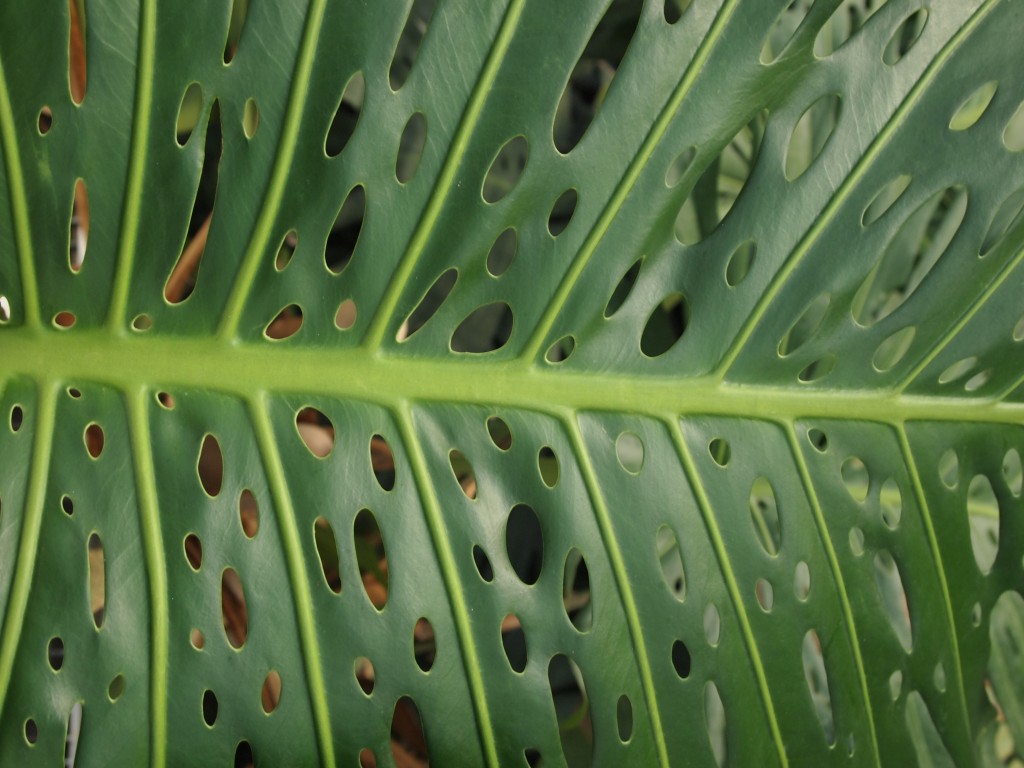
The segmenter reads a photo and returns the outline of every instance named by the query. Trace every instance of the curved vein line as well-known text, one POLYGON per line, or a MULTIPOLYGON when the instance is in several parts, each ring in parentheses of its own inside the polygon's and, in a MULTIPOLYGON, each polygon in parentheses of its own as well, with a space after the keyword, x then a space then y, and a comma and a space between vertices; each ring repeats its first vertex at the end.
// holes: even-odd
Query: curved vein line
POLYGON ((168 655, 169 619, 166 562, 161 530, 148 414, 146 408, 147 389, 139 388, 126 394, 132 455, 133 455, 143 552, 148 580, 151 617, 150 631, 152 636, 151 655, 150 725, 151 767, 162 768, 166 765, 167 739, 168 655))
POLYGON ((0 640, 0 722, 2 719, 12 673, 20 641, 39 548, 40 531, 50 466, 50 455, 55 421, 57 386, 55 382, 47 380, 39 384, 38 413, 32 455, 31 474, 29 478, 16 563, 0 640))
POLYGON ((915 498, 920 510, 933 560, 942 592, 942 608, 945 614, 952 648, 955 673, 954 677, 958 702, 968 737, 972 732, 971 721, 965 695, 961 656, 949 588, 929 508, 924 493, 923 486, 906 433, 905 423, 900 423, 892 426, 896 431, 904 461, 908 469, 915 498))
POLYGON ((640 619, 621 550, 617 543, 614 530, 590 457, 584 446, 577 424, 572 414, 565 414, 561 419, 579 463, 579 467, 588 491, 605 550, 609 558, 630 634, 646 703, 651 717, 654 738, 660 765, 668 768, 670 764, 659 707, 640 619))
POLYGON ((391 409, 402 440, 408 452, 408 457, 423 508, 424 515, 432 540, 451 608, 470 694, 476 717, 478 733, 486 764, 492 768, 498 768, 500 763, 495 746, 495 737, 478 655, 475 646, 467 607, 450 542, 445 531, 445 525, 422 447, 413 427, 408 401, 401 401, 391 409))
POLYGON ((867 678, 848 591, 838 561, 837 555, 826 525, 823 512, 804 457, 800 450, 793 424, 789 421, 780 424, 784 427, 797 468, 811 507, 817 529, 825 551, 837 590, 844 618, 846 632, 852 650, 869 730, 876 765, 882 765, 875 723, 875 715, 867 684, 867 678))
POLYGON ((137 247, 142 192, 147 171, 147 144, 149 140, 153 83, 156 28, 155 0, 142 0, 139 25, 138 64, 129 162, 113 287, 106 324, 111 331, 118 332, 123 324, 137 247))
POLYGON ((507 9, 497 36, 463 113, 438 178, 406 250, 393 274, 372 318, 362 343, 373 351, 380 347, 403 291, 420 259, 441 212, 445 199, 455 180, 455 176, 499 69, 509 48, 526 0, 512 0, 507 9))
POLYGON ((38 290, 24 177, 15 129, 15 123, 3 63, 0 58, 0 148, 6 167, 6 173, 21 280, 26 324, 37 327, 40 323, 38 290))
POLYGON ((766 714, 781 766, 788 767, 789 763, 760 653, 757 647, 738 585, 727 555, 723 538, 713 514, 711 504, 699 479, 696 467, 686 445, 676 415, 669 415, 664 418, 686 476, 696 499, 719 564, 719 569, 725 582, 740 625, 741 631, 754 672, 763 707, 766 714))
POLYGON ((537 357, 569 294, 607 232, 653 153, 694 84, 705 63, 737 6, 738 0, 727 0, 719 11, 707 34, 676 87, 614 191, 610 199, 571 263, 519 357, 520 361, 529 362, 537 357))
POLYGON ((268 405, 265 393, 259 393, 247 402, 253 424, 258 449, 262 457, 274 508, 294 604, 296 617, 321 764, 330 768, 336 765, 323 671, 313 612, 312 595, 309 586, 310 580, 304 564, 303 554, 285 474, 268 415, 268 405))
POLYGON ((311 0, 294 72, 282 131, 278 141, 277 154, 264 201, 245 251, 239 271, 226 305, 216 334, 222 341, 229 341, 235 334, 259 267, 259 263, 267 247, 288 179, 292 172, 292 162, 296 149, 299 129, 303 115, 327 0, 311 0))
POLYGON ((769 307, 790 277, 834 218, 841 207, 895 134, 902 126, 905 119, 942 68, 966 39, 1000 0, 986 0, 946 43, 931 62, 847 176, 833 194, 828 204, 817 217, 765 289, 719 364, 712 373, 716 378, 723 379, 747 343, 769 307))

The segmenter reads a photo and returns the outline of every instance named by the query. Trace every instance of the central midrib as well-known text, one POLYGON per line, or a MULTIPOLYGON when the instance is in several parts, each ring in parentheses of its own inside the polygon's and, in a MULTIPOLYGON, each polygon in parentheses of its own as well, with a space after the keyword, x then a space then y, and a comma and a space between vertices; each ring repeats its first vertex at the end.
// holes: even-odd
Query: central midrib
POLYGON ((230 344, 214 339, 115 336, 103 331, 40 331, 13 329, 0 332, 0 355, 5 375, 80 384, 91 381, 121 388, 149 386, 155 389, 206 389, 247 397, 256 392, 306 392, 391 405, 402 401, 455 402, 549 411, 582 410, 629 412, 661 418, 669 414, 700 414, 779 419, 815 418, 852 419, 889 423, 918 420, 1024 423, 1024 403, 1000 402, 979 398, 947 398, 906 395, 888 389, 868 390, 811 389, 795 382, 793 386, 733 384, 706 377, 623 376, 539 367, 525 368, 514 360, 500 361, 453 355, 449 360, 371 354, 365 348, 325 349, 290 347, 286 343, 230 344))

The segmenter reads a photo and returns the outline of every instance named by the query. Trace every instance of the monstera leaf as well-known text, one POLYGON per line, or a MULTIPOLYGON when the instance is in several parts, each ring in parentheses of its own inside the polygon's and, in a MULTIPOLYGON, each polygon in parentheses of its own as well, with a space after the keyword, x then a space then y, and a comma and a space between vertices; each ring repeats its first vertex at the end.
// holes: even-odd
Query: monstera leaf
POLYGON ((1011 624, 988 672, 996 601, 1016 605, 1024 582, 1021 454, 1024 449, 1024 80, 1024 3, 1013 0, 377 0, 74 1, 0 3, 0 505, 0 763, 7 765, 604 765, 972 765, 1006 695, 1003 732, 1021 733, 1015 686, 995 677, 1016 655, 1011 624))

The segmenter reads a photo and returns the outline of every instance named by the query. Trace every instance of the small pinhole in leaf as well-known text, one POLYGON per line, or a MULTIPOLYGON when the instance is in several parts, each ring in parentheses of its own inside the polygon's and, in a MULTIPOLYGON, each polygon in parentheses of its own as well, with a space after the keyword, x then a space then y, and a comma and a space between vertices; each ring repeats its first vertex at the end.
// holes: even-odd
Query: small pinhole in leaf
POLYGON ((328 520, 322 516, 318 516, 314 522, 313 529, 314 543, 326 585, 335 594, 340 594, 342 587, 340 571, 338 545, 333 528, 328 520))
POLYGON ((461 322, 452 335, 449 345, 452 351, 461 353, 482 354, 499 350, 508 342, 512 332, 514 319, 512 310, 508 303, 501 301, 479 307, 472 312, 461 322))
POLYGON ((233 568, 227 568, 222 572, 221 587, 221 606, 223 623, 225 634, 230 645, 236 649, 240 649, 245 644, 248 633, 248 623, 247 604, 242 583, 238 574, 233 568))
POLYGON ((390 446, 386 439, 379 434, 374 434, 370 442, 370 451, 371 467, 377 482, 384 491, 390 491, 394 488, 396 479, 394 455, 390 446))
POLYGON ((623 275, 618 282, 609 299, 604 310, 604 314, 605 318, 611 318, 621 308, 628 298, 634 287, 637 281, 643 261, 643 257, 635 261, 623 275))
POLYGON ((298 434, 311 453, 318 458, 326 458, 333 450, 335 443, 335 430, 332 421, 320 410, 311 406, 305 406, 297 412, 295 421, 298 434))
POLYGON ((680 640, 676 640, 673 644, 671 650, 671 660, 676 673, 681 679, 687 679, 691 672, 691 664, 692 664, 690 652, 684 642, 680 640))
POLYGON ((400 328, 396 338, 400 342, 404 342, 423 327, 437 312, 448 297, 455 286, 458 276, 458 271, 454 268, 450 268, 439 275, 410 314, 400 328))
POLYGON ((202 717, 207 727, 213 727, 217 719, 219 706, 217 698, 215 694, 212 690, 206 689, 203 694, 201 702, 202 717))
POLYGON ((490 204, 496 203, 505 197, 516 185, 525 169, 529 154, 529 147, 527 139, 520 134, 508 140, 500 149, 494 158, 486 174, 481 191, 484 201, 490 204))
POLYGON ((401 135, 395 169, 396 178, 400 184, 406 184, 413 178, 421 161, 427 136, 427 123, 425 115, 421 112, 416 112, 409 118, 401 135))
POLYGON ((477 499, 477 482, 474 470, 471 464, 461 451, 454 449, 449 452, 449 462, 455 479, 463 493, 471 500, 477 499))
POLYGON ((508 614, 502 620, 500 629, 503 648, 507 659, 512 670, 517 673, 522 673, 525 669, 527 662, 527 651, 525 635, 518 617, 513 614, 508 614))
POLYGON ((492 277, 500 277, 509 269, 516 256, 518 244, 518 237, 515 229, 510 227, 504 230, 493 243, 486 260, 486 269, 492 277))
POLYGON ((554 237, 559 236, 568 226, 575 212, 578 201, 578 195, 575 189, 570 188, 561 194, 554 204, 548 217, 548 231, 554 237))
POLYGON ((907 17, 897 28, 885 47, 882 56, 883 62, 888 65, 894 65, 909 53, 920 37, 927 22, 928 12, 927 8, 920 8, 907 17))
POLYGON ((431 622, 426 617, 421 617, 416 622, 413 633, 413 649, 414 657, 418 667, 424 672, 429 672, 434 664, 436 656, 436 636, 431 622))
POLYGON ((247 538, 252 539, 258 533, 259 523, 258 503, 252 491, 248 489, 244 489, 241 493, 239 500, 239 514, 242 529, 247 538))
POLYGON ((52 637, 47 646, 47 659, 50 666, 53 671, 58 671, 62 668, 64 661, 64 656, 65 650, 63 640, 59 637, 52 637))
POLYGON ((732 253, 727 264, 725 275, 726 282, 729 287, 736 287, 746 278, 753 266, 757 251, 757 245, 755 241, 749 240, 743 243, 732 253))
POLYGON ((197 472, 202 486, 207 495, 215 498, 220 492, 223 480, 224 466, 223 456, 218 439, 211 434, 206 434, 203 439, 197 461, 197 472))
POLYGON ((512 445, 512 434, 508 425, 504 420, 497 416, 492 416, 487 419, 486 425, 489 435, 493 444, 502 451, 506 451, 510 449, 512 445))
POLYGON ((543 536, 539 520, 533 508, 525 504, 516 504, 509 513, 505 528, 506 547, 510 563, 516 574, 523 583, 529 585, 536 583, 540 576, 543 562, 543 536))
POLYGON ((190 533, 184 538, 183 545, 185 556, 191 568, 195 571, 200 571, 202 564, 203 554, 202 543, 198 536, 194 533, 190 533))
POLYGON ((370 510, 364 508, 357 513, 353 526, 355 551, 361 579, 366 594, 370 601, 378 611, 383 610, 388 600, 390 575, 389 564, 383 536, 375 516, 370 510))
POLYGON ((324 150, 326 155, 333 158, 339 155, 352 137, 357 126, 365 94, 365 81, 362 72, 356 72, 347 82, 334 114, 331 124, 325 137, 324 150))
POLYGON ((105 441, 105 436, 102 427, 96 423, 90 423, 86 428, 83 437, 87 451, 90 457, 97 460, 103 452, 105 441))
POLYGON ((264 681, 261 691, 261 704, 263 711, 267 714, 272 714, 277 707, 280 700, 282 689, 282 683, 280 675, 276 670, 271 670, 267 675, 264 681))
POLYGON ((557 484, 559 478, 560 470, 558 459, 552 448, 548 446, 543 446, 540 450, 538 456, 538 463, 541 479, 547 487, 552 488, 557 484))
POLYGON ((645 452, 643 441, 633 432, 621 432, 615 442, 616 456, 621 467, 630 474, 638 475, 643 467, 645 452))
POLYGON ((641 352, 647 357, 652 358, 658 357, 666 353, 682 338, 689 321, 687 301, 682 293, 674 292, 665 297, 654 307, 644 327, 640 341, 641 352))
POLYGON ((714 462, 721 467, 726 467, 731 459, 731 448, 729 442, 723 438, 715 438, 710 441, 708 447, 709 453, 714 462))

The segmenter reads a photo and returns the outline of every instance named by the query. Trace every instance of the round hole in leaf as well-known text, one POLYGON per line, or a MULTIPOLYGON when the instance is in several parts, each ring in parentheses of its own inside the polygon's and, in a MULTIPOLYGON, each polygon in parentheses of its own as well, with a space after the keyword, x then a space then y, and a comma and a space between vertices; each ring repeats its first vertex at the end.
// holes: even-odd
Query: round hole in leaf
POLYGON ((661 356, 670 350, 684 334, 689 320, 687 303, 683 294, 678 291, 669 294, 654 307, 644 327, 640 342, 641 351, 646 357, 653 358, 661 356))
POLYGON ((391 728, 391 750, 395 766, 408 766, 412 760, 412 765, 425 767, 429 765, 429 758, 427 744, 419 711, 412 698, 404 694, 396 702, 392 717, 391 728))
POLYGON ((686 595, 686 579, 681 550, 674 530, 665 523, 657 531, 655 544, 657 557, 660 563, 663 579, 667 587, 677 601, 684 602, 686 595))
POLYGON ((806 631, 802 647, 802 657, 804 672, 811 700, 815 702, 814 710, 824 733, 826 742, 830 747, 836 743, 836 735, 829 683, 825 666, 822 646, 817 632, 813 629, 806 631))
POLYGON ((800 316, 780 340, 777 350, 779 356, 784 358, 792 354, 802 347, 817 334, 825 318, 831 299, 830 293, 823 293, 818 296, 808 305, 800 316))
POLYGON ((132 321, 132 329, 138 332, 144 332, 150 330, 153 326, 152 318, 148 314, 142 313, 135 316, 132 321))
POLYGON ((928 9, 920 8, 908 16, 896 29, 883 51, 882 58, 884 63, 891 66, 900 61, 915 45, 924 30, 928 17, 928 9))
POLYGON ((866 227, 876 221, 892 207, 900 198, 909 186, 912 180, 910 175, 903 174, 892 179, 883 186, 865 209, 861 218, 862 225, 866 227))
POLYGON ((377 762, 374 752, 368 748, 363 748, 359 753, 359 768, 376 768, 377 762))
POLYGON ((201 651, 205 646, 205 638, 201 630, 197 628, 193 628, 190 633, 190 642, 194 649, 201 651))
POLYGON ((1017 497, 1021 496, 1024 477, 1024 471, 1022 471, 1022 462, 1020 452, 1015 448, 1010 448, 1005 455, 1002 464, 1002 474, 1007 487, 1013 495, 1017 497))
POLYGON ((890 696, 894 702, 898 700, 901 693, 903 681, 903 674, 901 670, 896 670, 889 676, 889 684, 890 696))
POLYGON ((105 441, 105 436, 102 427, 94 422, 87 425, 84 435, 84 440, 87 451, 90 457, 94 459, 98 459, 102 453, 105 441))
POLYGON ((296 418, 296 427, 299 435, 305 445, 314 456, 321 459, 326 458, 333 450, 335 443, 335 431, 332 421, 320 410, 311 406, 306 406, 297 411, 296 418))
POLYGON ((68 329, 74 326, 77 319, 75 314, 69 311, 61 311, 56 314, 53 319, 54 326, 60 329, 68 329))
POLYGON ((324 139, 324 152, 329 158, 337 157, 345 147, 354 133, 358 123, 365 94, 365 80, 362 72, 358 71, 353 74, 347 82, 340 97, 331 123, 324 139))
POLYGON ((10 414, 10 428, 13 433, 17 433, 20 429, 24 420, 24 410, 19 404, 12 407, 10 414))
POLYGON ((354 325, 357 318, 357 307, 353 299, 345 299, 339 306, 335 314, 334 321, 335 326, 340 330, 350 330, 354 325))
POLYGON ((38 114, 37 121, 37 128, 40 135, 46 135, 51 129, 53 122, 53 116, 51 108, 48 106, 43 106, 38 114))
POLYGON ((177 144, 183 147, 188 142, 200 120, 203 106, 203 95, 202 88, 198 82, 192 82, 187 86, 180 103, 176 121, 175 133, 177 144))
POLYGON ((964 385, 964 390, 968 392, 974 392, 980 389, 986 384, 988 383, 992 376, 994 371, 990 368, 980 372, 971 377, 964 385))
POLYGON ((637 435, 631 432, 621 432, 615 443, 616 456, 621 467, 627 472, 633 475, 639 474, 643 466, 645 455, 645 451, 643 443, 637 435))
POLYGON ((828 442, 826 434, 820 429, 816 428, 812 428, 807 431, 808 441, 814 449, 821 453, 825 453, 828 448, 828 442))
POLYGON ((708 450, 711 457, 716 464, 723 468, 727 466, 731 458, 731 448, 729 442, 723 438, 713 438, 708 445, 708 450))
POLYGON ((706 640, 710 646, 715 647, 718 645, 720 639, 721 621, 717 606, 713 603, 709 603, 706 607, 703 617, 703 624, 706 640))
POLYGON ((376 517, 371 510, 364 508, 357 513, 353 526, 353 543, 364 591, 371 604, 379 611, 383 611, 388 599, 391 574, 383 534, 376 517))
POLYGON ((123 693, 125 689, 125 679, 123 674, 117 674, 111 681, 108 687, 108 697, 111 702, 117 701, 123 693))
POLYGON ((449 268, 439 275, 400 327, 396 335, 396 340, 401 343, 406 341, 418 331, 435 315, 452 291, 458 279, 458 271, 454 268, 449 268))
POLYGON ((976 124, 982 117, 988 108, 996 92, 998 85, 998 81, 990 81, 978 87, 958 108, 951 119, 949 125, 949 129, 957 132, 967 130, 976 124))
POLYGON ((864 554, 864 544, 865 540, 863 532, 859 527, 854 526, 850 529, 849 536, 849 543, 851 551, 855 556, 859 557, 864 554))
POLYGON ((806 172, 823 150, 836 127, 840 112, 841 100, 837 94, 826 94, 809 106, 798 121, 791 134, 785 158, 784 171, 787 180, 794 181, 806 172))
POLYGON ((581 633, 587 632, 592 628, 593 620, 593 610, 591 600, 591 585, 589 572, 585 558, 581 551, 574 547, 567 556, 563 574, 563 605, 568 618, 574 627, 581 633))
POLYGON ((416 112, 408 119, 400 139, 398 154, 396 158, 395 173, 397 181, 401 184, 405 184, 412 180, 420 164, 427 136, 427 123, 425 115, 421 112, 416 112))
POLYGON ((771 483, 764 476, 759 476, 752 485, 749 497, 749 509, 754 532, 757 541, 768 555, 774 557, 779 553, 781 546, 781 522, 777 502, 771 483))
POLYGON ((545 355, 545 359, 548 363, 555 364, 561 363, 570 357, 574 351, 576 346, 575 338, 571 335, 567 335, 553 343, 548 349, 545 355))
POLYGON ((379 434, 374 434, 370 442, 370 451, 371 467, 378 485, 385 491, 390 491, 394 488, 396 479, 394 455, 390 446, 386 439, 379 434))
POLYGON ((364 186, 356 185, 347 194, 338 211, 324 247, 324 264, 331 273, 336 275, 342 273, 353 259, 359 243, 367 213, 366 192, 364 186))
POLYGON ((978 569, 983 575, 990 573, 997 557, 1000 540, 1000 506, 990 480, 986 475, 978 474, 972 478, 967 491, 967 509, 970 529, 972 548, 978 569))
POLYGON ((168 393, 164 391, 159 391, 155 396, 158 403, 164 410, 172 410, 175 406, 174 398, 168 393))
POLYGON ((72 499, 67 495, 63 495, 61 499, 61 507, 64 513, 70 517, 74 514, 74 504, 72 499))
POLYGON ((234 768, 253 768, 254 764, 254 757, 251 744, 248 741, 244 740, 237 745, 234 757, 234 768))
POLYGON ((834 367, 836 359, 834 355, 830 354, 809 363, 798 375, 798 380, 802 383, 811 383, 820 380, 829 374, 834 367))
POLYGON ((38 737, 38 727, 34 719, 30 718, 24 722, 24 733, 26 742, 31 746, 33 746, 37 743, 38 737))
POLYGON ((909 655, 913 648, 911 614, 904 585, 898 565, 890 553, 884 549, 875 554, 874 561, 874 570, 876 586, 891 627, 905 652, 909 655))
POLYGON ((296 230, 292 229, 286 233, 281 242, 274 260, 274 267, 277 272, 282 272, 288 267, 292 260, 298 244, 298 236, 296 230))

